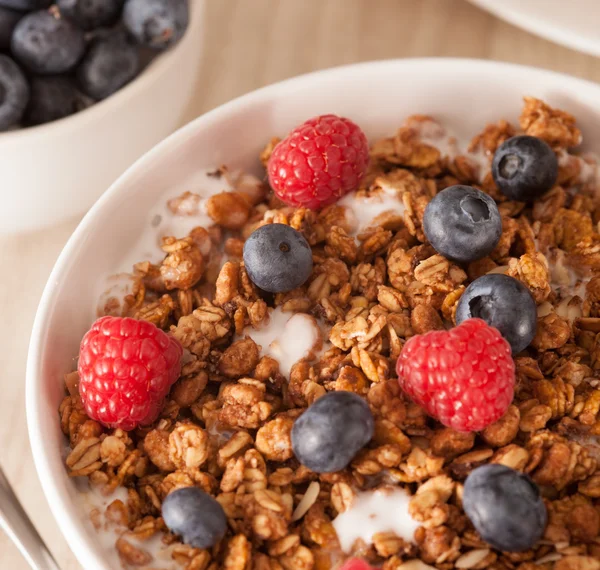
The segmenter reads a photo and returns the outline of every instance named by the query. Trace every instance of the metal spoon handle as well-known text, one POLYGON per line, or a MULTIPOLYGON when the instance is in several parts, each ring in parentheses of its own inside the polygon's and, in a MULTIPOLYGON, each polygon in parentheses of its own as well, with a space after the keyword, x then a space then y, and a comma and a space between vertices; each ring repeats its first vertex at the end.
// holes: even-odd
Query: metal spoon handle
POLYGON ((6 476, 0 466, 0 526, 14 543, 33 570, 60 570, 57 564, 14 493, 6 476))

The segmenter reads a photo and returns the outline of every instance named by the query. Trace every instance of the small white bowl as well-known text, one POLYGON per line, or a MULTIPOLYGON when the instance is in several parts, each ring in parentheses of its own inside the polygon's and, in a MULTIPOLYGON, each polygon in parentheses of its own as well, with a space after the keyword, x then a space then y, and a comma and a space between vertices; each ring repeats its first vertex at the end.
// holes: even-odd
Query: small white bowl
POLYGON ((314 73, 270 86, 235 100, 199 118, 167 139, 128 170, 100 199, 80 224, 57 261, 42 298, 32 334, 27 369, 27 411, 30 439, 39 476, 54 515, 76 556, 86 570, 110 570, 109 556, 88 524, 81 524, 86 517, 74 483, 67 475, 62 456, 66 443, 60 429, 57 409, 64 395, 63 374, 72 370, 81 338, 93 320, 98 281, 115 272, 125 256, 124 249, 134 243, 147 222, 150 211, 166 190, 187 180, 198 170, 227 164, 235 168, 257 169, 259 151, 272 136, 286 134, 293 126, 314 115, 325 113, 337 113, 356 120, 371 139, 393 133, 408 114, 425 113, 436 116, 460 136, 471 136, 479 132, 486 123, 504 118, 517 122, 524 94, 537 96, 576 115, 585 137, 587 148, 600 150, 600 85, 548 71, 494 62, 452 59, 413 59, 360 64, 314 73))
POLYGON ((0 232, 5 234, 41 229, 84 213, 113 182, 137 159, 181 125, 192 100, 203 42, 204 0, 191 0, 191 18, 188 30, 179 44, 167 52, 159 55, 136 79, 112 96, 73 116, 48 124, 0 134, 0 168, 1 185, 0 232))

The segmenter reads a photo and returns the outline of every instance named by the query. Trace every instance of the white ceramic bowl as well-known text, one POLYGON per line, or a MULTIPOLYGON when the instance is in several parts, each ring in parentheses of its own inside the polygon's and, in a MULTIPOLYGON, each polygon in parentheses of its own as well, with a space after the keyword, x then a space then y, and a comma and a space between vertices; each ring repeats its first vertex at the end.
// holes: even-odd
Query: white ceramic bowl
POLYGON ((81 523, 85 517, 73 481, 68 478, 63 462, 64 438, 60 430, 57 409, 63 396, 63 374, 71 370, 80 340, 94 318, 96 282, 113 273, 122 260, 124 248, 133 243, 147 221, 148 213, 165 189, 185 181, 197 170, 222 164, 256 170, 259 150, 272 136, 284 134, 292 127, 313 115, 332 112, 351 117, 373 138, 393 133, 405 116, 414 113, 427 113, 438 117, 460 135, 474 135, 486 122, 506 118, 517 121, 523 93, 538 96, 577 115, 589 148, 600 149, 600 86, 556 73, 506 64, 471 60, 435 59, 415 59, 367 63, 319 72, 286 81, 260 90, 233 101, 201 117, 166 140, 131 167, 100 199, 83 220, 63 251, 47 284, 36 319, 30 346, 27 376, 27 409, 30 437, 38 473, 51 508, 72 549, 86 570, 109 570, 107 557, 87 525, 81 523))
POLYGON ((85 212, 98 198, 132 163, 182 124, 192 99, 203 42, 204 0, 192 0, 191 21, 185 36, 177 46, 156 58, 140 76, 113 96, 73 116, 45 125, 0 134, 0 167, 1 184, 0 233, 12 233, 33 230, 56 224, 85 212))
POLYGON ((600 34, 598 34, 597 18, 589 16, 597 13, 598 5, 596 0, 571 0, 567 2, 547 0, 469 0, 474 4, 511 24, 517 26, 541 37, 565 46, 597 57, 600 56, 600 34))

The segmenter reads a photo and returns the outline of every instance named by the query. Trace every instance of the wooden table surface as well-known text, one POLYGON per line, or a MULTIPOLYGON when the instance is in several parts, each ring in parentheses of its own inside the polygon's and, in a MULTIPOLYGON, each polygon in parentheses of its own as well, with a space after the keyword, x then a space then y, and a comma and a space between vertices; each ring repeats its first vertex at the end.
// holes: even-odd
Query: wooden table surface
MULTIPOLYGON (((600 81, 600 61, 540 39, 498 20, 463 0, 208 0, 205 48, 199 64, 201 71, 194 108, 188 113, 190 119, 241 94, 276 81, 309 71, 360 61, 425 56, 446 56, 494 59, 542 67, 600 81)), ((50 513, 35 472, 26 429, 24 392, 26 355, 30 331, 40 295, 56 257, 77 224, 75 220, 52 229, 24 236, 0 237, 0 256, 4 270, 0 285, 0 316, 4 324, 0 339, 0 461, 21 500, 64 570, 81 569, 50 513)), ((26 570, 27 566, 17 551, 0 530, 0 569, 26 570)))

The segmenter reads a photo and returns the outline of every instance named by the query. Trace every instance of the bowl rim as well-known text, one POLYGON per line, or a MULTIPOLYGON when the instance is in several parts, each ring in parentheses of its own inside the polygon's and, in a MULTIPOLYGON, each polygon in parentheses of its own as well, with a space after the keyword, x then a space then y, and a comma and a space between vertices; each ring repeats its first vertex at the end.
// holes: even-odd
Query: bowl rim
POLYGON ((538 18, 528 13, 523 14, 512 5, 506 6, 491 0, 469 0, 473 5, 506 22, 520 29, 531 33, 543 39, 564 47, 575 50, 587 55, 600 56, 600 41, 591 37, 587 34, 579 34, 578 31, 569 26, 561 26, 552 20, 538 18))
POLYGON ((166 149, 178 141, 187 138, 188 134, 201 129, 209 129, 223 118, 254 103, 269 95, 293 92, 295 87, 322 77, 330 79, 348 74, 360 75, 362 70, 378 68, 381 73, 398 73, 399 69, 428 66, 434 69, 442 65, 449 68, 472 68, 469 73, 477 73, 477 67, 488 72, 496 70, 515 75, 525 73, 569 83, 574 92, 578 87, 595 90, 600 96, 600 86, 594 82, 545 69, 511 63, 469 58, 449 58, 438 57, 377 60, 334 67, 308 73, 270 84, 229 101, 198 117, 169 136, 143 156, 127 169, 96 202, 80 222, 57 259, 43 291, 33 325, 28 352, 26 375, 26 411, 28 430, 36 471, 52 513, 76 558, 88 569, 108 570, 107 561, 96 556, 88 544, 91 539, 78 521, 68 515, 66 507, 71 501, 59 483, 64 474, 53 471, 49 460, 56 451, 43 446, 44 436, 40 423, 44 402, 38 387, 42 382, 41 368, 44 343, 48 330, 48 316, 61 281, 61 275, 70 262, 73 250, 85 238, 90 225, 112 203, 123 187, 127 187, 129 183, 145 165, 150 163, 166 149))
POLYGON ((164 76, 168 69, 176 64, 180 52, 184 50, 194 34, 200 33, 203 20, 204 0, 191 0, 189 24, 185 34, 178 43, 163 52, 157 51, 156 55, 140 74, 112 95, 95 103, 75 114, 44 124, 0 132, 0 145, 9 144, 19 139, 36 135, 41 136, 48 134, 69 136, 71 130, 86 127, 86 125, 100 119, 114 107, 128 104, 146 90, 154 83, 164 76))

